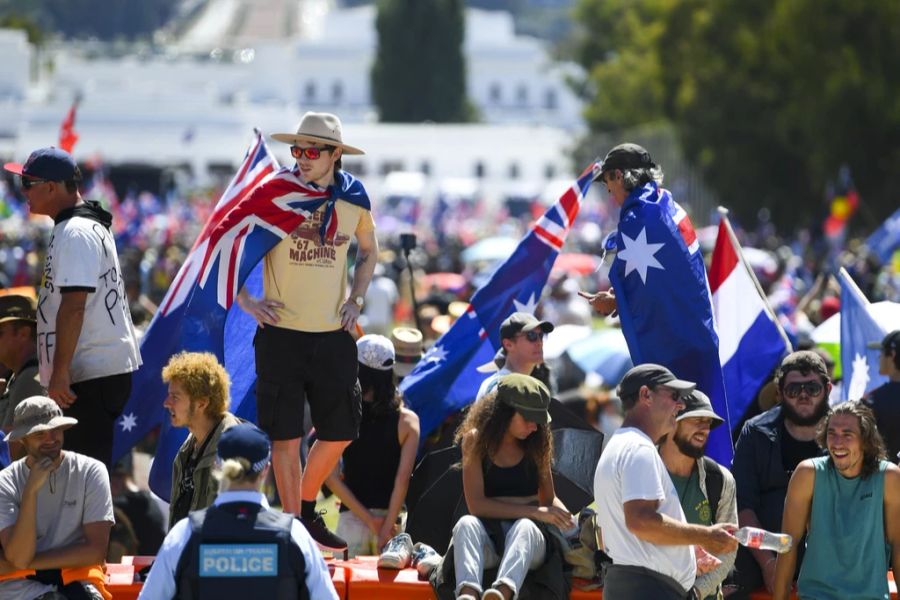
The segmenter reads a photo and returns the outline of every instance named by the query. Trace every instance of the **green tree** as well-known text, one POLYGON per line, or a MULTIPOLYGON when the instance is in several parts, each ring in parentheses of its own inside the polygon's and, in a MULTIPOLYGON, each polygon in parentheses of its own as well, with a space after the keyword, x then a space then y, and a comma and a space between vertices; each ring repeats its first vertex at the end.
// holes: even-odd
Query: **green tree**
POLYGON ((371 76, 373 98, 379 109, 381 120, 387 122, 419 122, 427 120, 438 122, 458 122, 471 120, 473 112, 466 98, 466 70, 462 47, 464 36, 463 0, 379 0, 376 23, 378 35, 378 49, 371 76))
POLYGON ((579 45, 579 59, 589 71, 592 94, 587 115, 593 132, 607 132, 662 117, 673 124, 686 157, 698 168, 723 202, 748 220, 764 205, 782 230, 825 217, 824 190, 844 163, 849 166, 863 200, 861 225, 869 229, 897 207, 896 189, 900 181, 900 58, 900 3, 866 0, 849 3, 838 0, 657 0, 581 0, 578 8, 594 37, 585 36, 579 45))

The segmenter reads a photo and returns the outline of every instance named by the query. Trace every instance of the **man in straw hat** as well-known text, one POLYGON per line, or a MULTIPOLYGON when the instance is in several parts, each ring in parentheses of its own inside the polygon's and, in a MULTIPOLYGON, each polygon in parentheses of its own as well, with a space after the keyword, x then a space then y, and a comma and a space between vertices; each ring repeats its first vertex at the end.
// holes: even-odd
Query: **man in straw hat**
POLYGON ((357 376, 357 347, 352 337, 376 263, 378 250, 368 197, 362 183, 342 169, 342 155, 360 155, 364 151, 343 142, 341 121, 333 114, 309 112, 302 117, 295 133, 275 133, 272 138, 288 144, 297 163, 261 185, 254 193, 283 184, 286 177, 313 191, 328 191, 328 195, 295 230, 275 246, 264 258, 264 296, 256 299, 243 288, 238 297, 239 306, 254 317, 259 325, 255 340, 257 380, 257 410, 260 427, 273 439, 273 466, 277 487, 285 512, 298 514, 314 540, 326 549, 339 550, 347 547, 345 542, 329 531, 314 509, 319 488, 336 465, 344 449, 358 436, 361 406, 357 376), (308 402, 317 440, 309 452, 306 469, 301 478, 300 447, 303 432, 304 402, 308 402), (357 250, 353 280, 348 294, 347 285, 347 254, 352 236, 356 238, 357 250))
POLYGON ((303 527, 289 515, 271 509, 261 489, 267 479, 271 454, 269 439, 263 431, 251 423, 243 423, 223 431, 217 447, 222 490, 210 507, 190 513, 189 517, 180 520, 168 533, 141 591, 140 599, 167 600, 174 598, 241 598, 338 600, 325 560, 303 527))
POLYGON ((112 501, 107 470, 101 461, 75 452, 63 450, 64 431, 78 423, 76 419, 65 416, 55 401, 42 395, 24 399, 14 410, 13 430, 5 437, 5 441, 22 440, 27 455, 0 472, 0 540, 3 550, 0 572, 16 569, 23 570, 21 576, 0 581, 0 598, 34 599, 56 590, 66 598, 101 598, 97 590, 103 587, 102 564, 106 557, 110 530, 114 522, 112 501))
POLYGON ((6 433, 12 429, 13 410, 25 398, 45 393, 40 384, 36 340, 36 307, 33 299, 23 295, 9 294, 0 297, 0 362, 12 372, 5 389, 0 397, 0 425, 6 433))

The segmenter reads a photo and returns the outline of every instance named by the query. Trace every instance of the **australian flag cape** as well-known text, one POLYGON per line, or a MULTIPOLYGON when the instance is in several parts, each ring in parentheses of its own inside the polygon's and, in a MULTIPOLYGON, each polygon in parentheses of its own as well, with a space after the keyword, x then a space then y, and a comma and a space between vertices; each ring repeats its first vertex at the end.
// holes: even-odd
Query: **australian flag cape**
POLYGON ((702 255, 693 226, 684 210, 674 201, 670 192, 650 182, 632 191, 621 207, 618 229, 611 237, 616 253, 609 275, 616 296, 621 325, 634 364, 657 363, 669 368, 678 378, 695 382, 698 388, 710 397, 715 412, 725 420, 726 425, 711 432, 707 453, 718 462, 730 467, 733 451, 730 436, 731 427, 709 288, 702 255))
POLYGON ((421 431, 426 434, 435 429, 446 417, 471 404, 485 375, 476 371, 477 367, 491 360, 500 346, 499 332, 501 323, 514 311, 534 312, 555 261, 591 184, 595 165, 591 165, 528 231, 510 257, 498 266, 488 281, 474 293, 467 311, 439 338, 400 385, 409 406, 419 416, 421 431))
POLYGON ((237 294, 246 285, 251 295, 262 295, 261 258, 325 204, 325 211, 319 233, 323 241, 333 240, 337 227, 334 203, 341 199, 370 211, 370 203, 362 183, 348 173, 339 172, 334 185, 323 188, 300 180, 296 169, 280 168, 258 131, 237 173, 217 204, 172 283, 142 339, 141 346, 143 365, 134 375, 132 393, 115 427, 113 459, 118 460, 156 426, 161 426, 159 442, 150 475, 150 488, 161 498, 168 500, 171 492, 172 461, 187 435, 187 429, 170 427, 169 414, 162 406, 168 387, 162 382, 161 371, 171 356, 181 351, 204 351, 214 353, 226 368, 232 380, 230 411, 240 417, 255 421, 255 364, 252 340, 256 327, 255 320, 234 304, 237 294))

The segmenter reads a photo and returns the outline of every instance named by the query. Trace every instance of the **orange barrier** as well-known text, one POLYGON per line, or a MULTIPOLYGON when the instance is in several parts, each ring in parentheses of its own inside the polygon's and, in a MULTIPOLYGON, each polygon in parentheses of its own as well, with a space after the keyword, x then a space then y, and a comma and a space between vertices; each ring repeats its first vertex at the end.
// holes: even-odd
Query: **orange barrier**
MULTIPOLYGON (((420 581, 416 570, 412 568, 399 570, 378 569, 376 556, 363 556, 348 560, 326 560, 338 597, 342 600, 433 600, 435 596, 428 581, 420 581)), ((140 592, 141 583, 134 583, 134 573, 152 562, 153 557, 125 556, 121 564, 107 564, 108 591, 112 593, 114 600, 136 600, 140 592)), ((577 579, 570 594, 570 600, 602 600, 602 590, 598 589, 586 591, 578 589, 577 579)), ((889 572, 888 576, 891 600, 899 600, 893 573, 889 572)), ((751 600, 771 600, 771 595, 763 590, 752 593, 751 600)), ((792 595, 792 599, 796 600, 796 595, 792 595)))

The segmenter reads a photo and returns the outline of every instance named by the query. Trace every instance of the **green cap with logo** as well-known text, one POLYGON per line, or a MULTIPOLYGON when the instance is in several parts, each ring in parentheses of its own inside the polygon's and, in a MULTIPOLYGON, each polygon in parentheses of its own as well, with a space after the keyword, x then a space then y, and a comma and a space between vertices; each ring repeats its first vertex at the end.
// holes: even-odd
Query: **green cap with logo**
POLYGON ((547 424, 552 420, 548 411, 550 404, 550 393, 547 387, 539 380, 528 375, 518 374, 508 374, 499 378, 495 390, 499 401, 513 408, 527 420, 539 424, 547 424))

